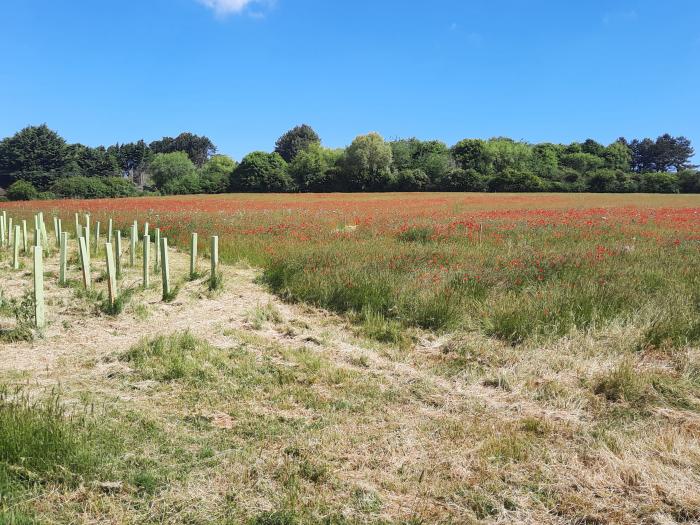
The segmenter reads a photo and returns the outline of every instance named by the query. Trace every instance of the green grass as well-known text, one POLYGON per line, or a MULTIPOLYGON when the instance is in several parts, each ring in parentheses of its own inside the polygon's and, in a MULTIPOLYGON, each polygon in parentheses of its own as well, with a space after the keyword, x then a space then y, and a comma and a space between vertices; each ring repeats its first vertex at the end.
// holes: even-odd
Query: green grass
POLYGON ((693 268, 700 263, 698 251, 688 244, 678 248, 673 256, 660 255, 656 243, 637 240, 637 247, 632 253, 618 249, 625 241, 615 232, 593 239, 583 237, 583 230, 562 229, 561 235, 554 237, 548 230, 508 231, 502 234, 508 242, 468 244, 451 237, 416 243, 413 238, 424 239, 415 229, 406 230, 409 239, 381 237, 335 240, 317 244, 290 246, 283 256, 270 258, 265 265, 262 279, 275 293, 288 300, 306 302, 341 313, 350 313, 369 333, 376 332, 377 319, 395 322, 399 326, 446 332, 461 328, 474 329, 517 346, 531 340, 552 341, 578 331, 595 333, 614 323, 623 324, 634 322, 640 312, 655 312, 654 321, 642 336, 639 345, 681 347, 700 341, 700 278, 693 268))
POLYGON ((120 357, 123 361, 131 363, 144 378, 165 381, 183 380, 190 381, 211 381, 217 372, 227 364, 226 353, 213 347, 204 341, 195 337, 187 331, 143 340, 120 357))
POLYGON ((109 452, 118 452, 118 439, 101 431, 96 420, 84 409, 75 413, 68 413, 56 393, 34 400, 21 390, 12 390, 2 386, 0 395, 0 522, 13 523, 31 522, 32 511, 23 503, 26 497, 51 486, 71 488, 96 477, 109 452))
POLYGON ((663 405, 692 410, 700 410, 700 405, 696 396, 700 385, 695 377, 691 376, 675 374, 669 371, 657 370, 640 370, 634 367, 631 361, 626 359, 612 369, 599 375, 595 380, 593 386, 594 393, 601 396, 611 403, 623 403, 635 409, 645 410, 654 405, 663 405))

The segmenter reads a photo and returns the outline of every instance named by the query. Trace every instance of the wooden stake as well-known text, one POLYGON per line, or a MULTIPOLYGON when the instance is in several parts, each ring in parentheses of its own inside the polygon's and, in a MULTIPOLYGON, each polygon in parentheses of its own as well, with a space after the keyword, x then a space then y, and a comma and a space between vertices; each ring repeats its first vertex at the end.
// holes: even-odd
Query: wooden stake
POLYGON ((34 258, 33 263, 34 302, 35 323, 36 329, 41 329, 45 327, 44 289, 43 288, 44 283, 43 266, 43 250, 41 246, 34 246, 33 253, 34 258))

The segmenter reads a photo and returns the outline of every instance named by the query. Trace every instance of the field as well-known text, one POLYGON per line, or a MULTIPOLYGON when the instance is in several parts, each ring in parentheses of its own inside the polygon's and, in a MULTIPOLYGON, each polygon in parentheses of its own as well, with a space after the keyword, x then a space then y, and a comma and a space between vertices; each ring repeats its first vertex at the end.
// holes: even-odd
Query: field
POLYGON ((73 246, 68 285, 58 286, 56 253, 46 258, 46 329, 36 334, 26 329, 24 295, 31 285, 30 259, 23 257, 21 270, 12 270, 10 249, 0 250, 0 523, 203 523, 283 524, 308 523, 691 523, 700 521, 700 195, 469 194, 225 195, 1 204, 14 219, 58 215, 71 234, 74 212, 90 213, 92 224, 112 219, 125 233, 133 220, 160 228, 171 244, 171 272, 179 290, 171 302, 162 301, 157 275, 148 290, 139 289, 140 266, 127 267, 119 283, 124 292, 118 310, 104 308, 104 257, 94 257, 94 291, 82 290, 73 246), (207 257, 209 235, 219 235, 223 285, 210 291, 203 259, 196 278, 187 278, 189 240, 192 231, 199 232, 200 253, 207 257))

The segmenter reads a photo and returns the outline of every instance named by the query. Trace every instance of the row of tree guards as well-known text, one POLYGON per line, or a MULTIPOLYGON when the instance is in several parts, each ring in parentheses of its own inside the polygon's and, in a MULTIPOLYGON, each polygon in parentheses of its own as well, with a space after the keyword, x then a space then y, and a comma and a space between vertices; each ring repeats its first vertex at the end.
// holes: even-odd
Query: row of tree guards
MULTIPOLYGON (((44 275, 43 258, 52 254, 43 213, 34 214, 33 241, 29 246, 27 219, 15 221, 7 215, 7 210, 0 213, 0 247, 4 250, 9 247, 12 251, 12 268, 17 271, 20 267, 20 253, 33 256, 33 292, 35 324, 38 329, 45 328, 44 275)), ((157 227, 152 233, 156 251, 151 262, 151 238, 148 221, 143 226, 143 234, 139 233, 138 224, 135 220, 130 228, 129 237, 128 263, 130 267, 136 266, 138 249, 142 254, 142 286, 145 290, 150 287, 151 272, 160 270, 161 275, 163 300, 170 299, 172 292, 168 251, 168 240, 157 227)), ((85 213, 83 223, 75 212, 74 238, 78 243, 78 252, 83 286, 87 289, 92 289, 91 256, 100 256, 101 224, 98 220, 92 228, 90 215, 85 213)), ((106 262, 108 301, 113 305, 118 296, 118 280, 122 274, 123 263, 122 230, 113 228, 113 221, 110 217, 107 225, 106 240, 102 245, 106 262)), ((59 255, 58 281, 61 286, 67 284, 68 257, 70 238, 68 232, 63 230, 62 220, 54 215, 53 222, 55 242, 59 255)), ((219 269, 218 252, 218 236, 211 236, 210 241, 210 251, 211 269, 209 279, 213 288, 217 278, 219 269)), ((193 278, 197 277, 198 243, 198 234, 194 231, 191 235, 189 275, 193 278)))

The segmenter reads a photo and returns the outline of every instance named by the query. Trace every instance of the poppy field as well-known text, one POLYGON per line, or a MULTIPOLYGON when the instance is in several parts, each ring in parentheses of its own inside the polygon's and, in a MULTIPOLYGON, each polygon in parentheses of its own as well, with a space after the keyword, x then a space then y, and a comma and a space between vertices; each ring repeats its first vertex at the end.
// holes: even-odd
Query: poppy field
POLYGON ((232 195, 47 202, 26 204, 28 213, 40 210, 70 219, 75 211, 90 212, 96 221, 113 217, 116 224, 129 225, 134 220, 159 224, 171 243, 186 248, 191 232, 198 231, 204 253, 209 235, 221 236, 220 259, 230 263, 242 261, 264 270, 262 279, 277 295, 289 300, 306 302, 341 313, 348 313, 378 339, 396 340, 404 328, 414 327, 442 332, 458 329, 476 330, 514 344, 529 338, 550 339, 564 336, 572 330, 599 329, 612 322, 638 322, 643 318, 644 331, 639 334, 639 345, 680 344, 700 339, 698 268, 700 261, 700 200, 697 196, 522 194, 357 194, 307 195, 232 195))
MULTIPOLYGON (((128 291, 118 311, 98 307, 98 293, 105 288, 104 261, 93 257, 93 291, 81 287, 75 241, 68 256, 67 284, 59 286, 56 250, 45 258, 47 327, 21 338, 0 340, 0 523, 214 523, 247 525, 495 523, 572 524, 697 523, 700 513, 700 195, 379 193, 286 195, 250 194, 2 203, 15 220, 41 212, 70 226, 77 211, 121 231, 148 223, 168 240, 175 297, 165 302, 158 283, 142 286, 140 258, 124 266, 118 287, 128 291), (200 259, 208 258, 210 235, 219 237, 220 286, 212 290, 203 259, 192 276, 189 254, 192 232, 198 233, 200 259)), ((0 336, 11 313, 20 319, 31 274, 26 256, 14 270, 7 249, 0 258, 0 336)))

